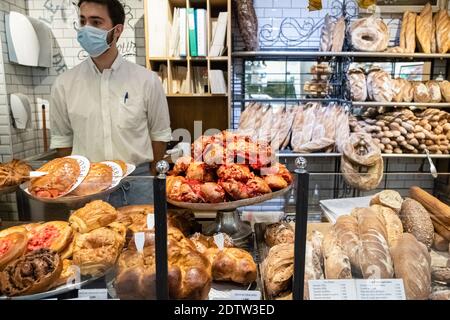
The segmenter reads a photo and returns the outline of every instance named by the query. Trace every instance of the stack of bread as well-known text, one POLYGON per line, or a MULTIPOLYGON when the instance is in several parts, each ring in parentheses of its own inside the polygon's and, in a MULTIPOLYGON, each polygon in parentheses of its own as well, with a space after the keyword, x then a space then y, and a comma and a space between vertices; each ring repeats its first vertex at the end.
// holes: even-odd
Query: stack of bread
POLYGON ((448 154, 450 151, 450 146, 449 142, 450 136, 450 114, 444 111, 437 109, 429 108, 422 112, 414 112, 408 109, 403 109, 398 111, 364 117, 359 120, 355 118, 351 118, 350 125, 352 132, 365 132, 370 134, 381 150, 385 153, 424 153, 427 149, 430 153, 439 154, 448 154))
POLYGON ((327 63, 320 63, 320 64, 316 64, 311 67, 311 71, 312 78, 310 81, 306 81, 304 85, 304 91, 309 95, 314 98, 324 97, 330 94, 330 87, 329 80, 331 71, 327 63))
MULTIPOLYGON (((444 231, 450 227, 450 208, 420 188, 412 187, 408 198, 403 199, 397 191, 386 190, 373 195, 368 208, 356 208, 348 215, 339 216, 336 223, 322 233, 315 230, 307 235, 305 270, 305 298, 308 298, 308 279, 350 279, 354 278, 373 279, 381 279, 396 278, 403 279, 406 299, 450 299, 449 291, 439 289, 450 283, 450 260, 448 260, 450 233, 444 231), (446 251, 440 253, 434 250, 446 251)), ((267 226, 265 233, 265 241, 270 250, 263 264, 263 278, 266 291, 273 298, 290 298, 294 258, 294 230, 292 224, 278 223, 267 226)))
POLYGON ((397 52, 410 53, 414 53, 417 47, 419 51, 427 54, 436 53, 444 54, 450 51, 450 19, 446 10, 442 9, 433 15, 431 5, 428 3, 418 15, 415 13, 408 11, 404 12, 400 36, 400 45, 396 48, 397 52))
MULTIPOLYGON (((223 249, 212 238, 196 232, 199 228, 191 211, 183 210, 176 211, 169 211, 168 218, 168 267, 169 295, 171 299, 207 299, 211 286, 211 281, 228 281, 243 284, 249 284, 256 280, 257 267, 252 257, 247 251, 234 247, 232 240, 224 234, 223 249)), ((118 221, 125 225, 132 235, 127 247, 120 255, 118 262, 118 270, 115 282, 116 291, 120 299, 152 299, 156 298, 155 283, 155 238, 154 231, 147 228, 147 214, 153 214, 153 207, 148 205, 126 206, 118 209, 119 214, 118 221), (134 238, 136 232, 144 232, 145 241, 142 254, 137 250, 134 238)))
POLYGON ((378 67, 372 67, 366 76, 364 70, 360 68, 354 68, 349 71, 347 76, 352 100, 362 102, 366 101, 387 102, 406 102, 431 103, 450 102, 450 82, 446 80, 442 81, 430 80, 425 82, 417 81, 411 81, 401 78, 392 79, 390 74, 378 67))

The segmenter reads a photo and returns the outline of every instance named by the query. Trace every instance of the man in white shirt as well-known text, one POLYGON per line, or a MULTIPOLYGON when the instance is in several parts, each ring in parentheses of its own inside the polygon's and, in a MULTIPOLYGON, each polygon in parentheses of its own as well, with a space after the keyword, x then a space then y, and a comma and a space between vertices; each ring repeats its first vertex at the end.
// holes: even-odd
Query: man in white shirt
POLYGON ((137 175, 155 174, 155 163, 164 157, 167 142, 171 140, 170 122, 167 101, 161 83, 155 73, 133 63, 124 60, 117 50, 117 42, 123 31, 125 19, 124 9, 118 0, 80 0, 78 4, 80 12, 80 26, 77 37, 80 44, 90 57, 80 64, 58 77, 52 89, 52 100, 50 109, 51 131, 51 148, 57 150, 60 157, 75 154, 86 156, 93 162, 119 159, 138 166, 137 175))

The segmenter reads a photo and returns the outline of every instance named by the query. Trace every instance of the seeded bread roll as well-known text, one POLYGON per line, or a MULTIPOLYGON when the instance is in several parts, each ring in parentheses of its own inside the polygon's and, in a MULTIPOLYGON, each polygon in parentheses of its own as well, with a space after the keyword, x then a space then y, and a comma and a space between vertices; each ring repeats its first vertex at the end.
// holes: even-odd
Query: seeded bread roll
POLYGON ((418 241, 423 243, 427 248, 430 248, 433 242, 434 234, 434 230, 432 221, 428 212, 420 203, 410 198, 406 198, 403 202, 401 211, 399 215, 404 227, 405 231, 411 233, 416 237, 418 241))

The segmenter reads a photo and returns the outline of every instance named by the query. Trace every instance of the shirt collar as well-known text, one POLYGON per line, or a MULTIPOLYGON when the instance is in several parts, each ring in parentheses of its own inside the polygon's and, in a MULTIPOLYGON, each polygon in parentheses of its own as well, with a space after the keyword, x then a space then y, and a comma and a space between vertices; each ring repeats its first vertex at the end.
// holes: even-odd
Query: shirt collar
MULTIPOLYGON (((119 69, 119 68, 123 62, 124 59, 120 53, 118 53, 118 54, 110 69, 109 70, 115 71, 119 69)), ((89 57, 87 60, 89 65, 96 74, 101 74, 97 67, 93 61, 92 57, 89 57)))

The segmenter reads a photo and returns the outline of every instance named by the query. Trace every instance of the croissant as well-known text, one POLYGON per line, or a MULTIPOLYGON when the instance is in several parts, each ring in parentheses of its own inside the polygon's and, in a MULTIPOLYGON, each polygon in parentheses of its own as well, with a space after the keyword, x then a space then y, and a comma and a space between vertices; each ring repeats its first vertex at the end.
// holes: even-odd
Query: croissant
POLYGON ((87 204, 86 206, 76 211, 70 216, 69 221, 72 228, 77 232, 82 233, 86 233, 98 228, 106 226, 116 220, 118 216, 117 212, 114 207, 105 202, 100 200, 96 200, 87 204))

